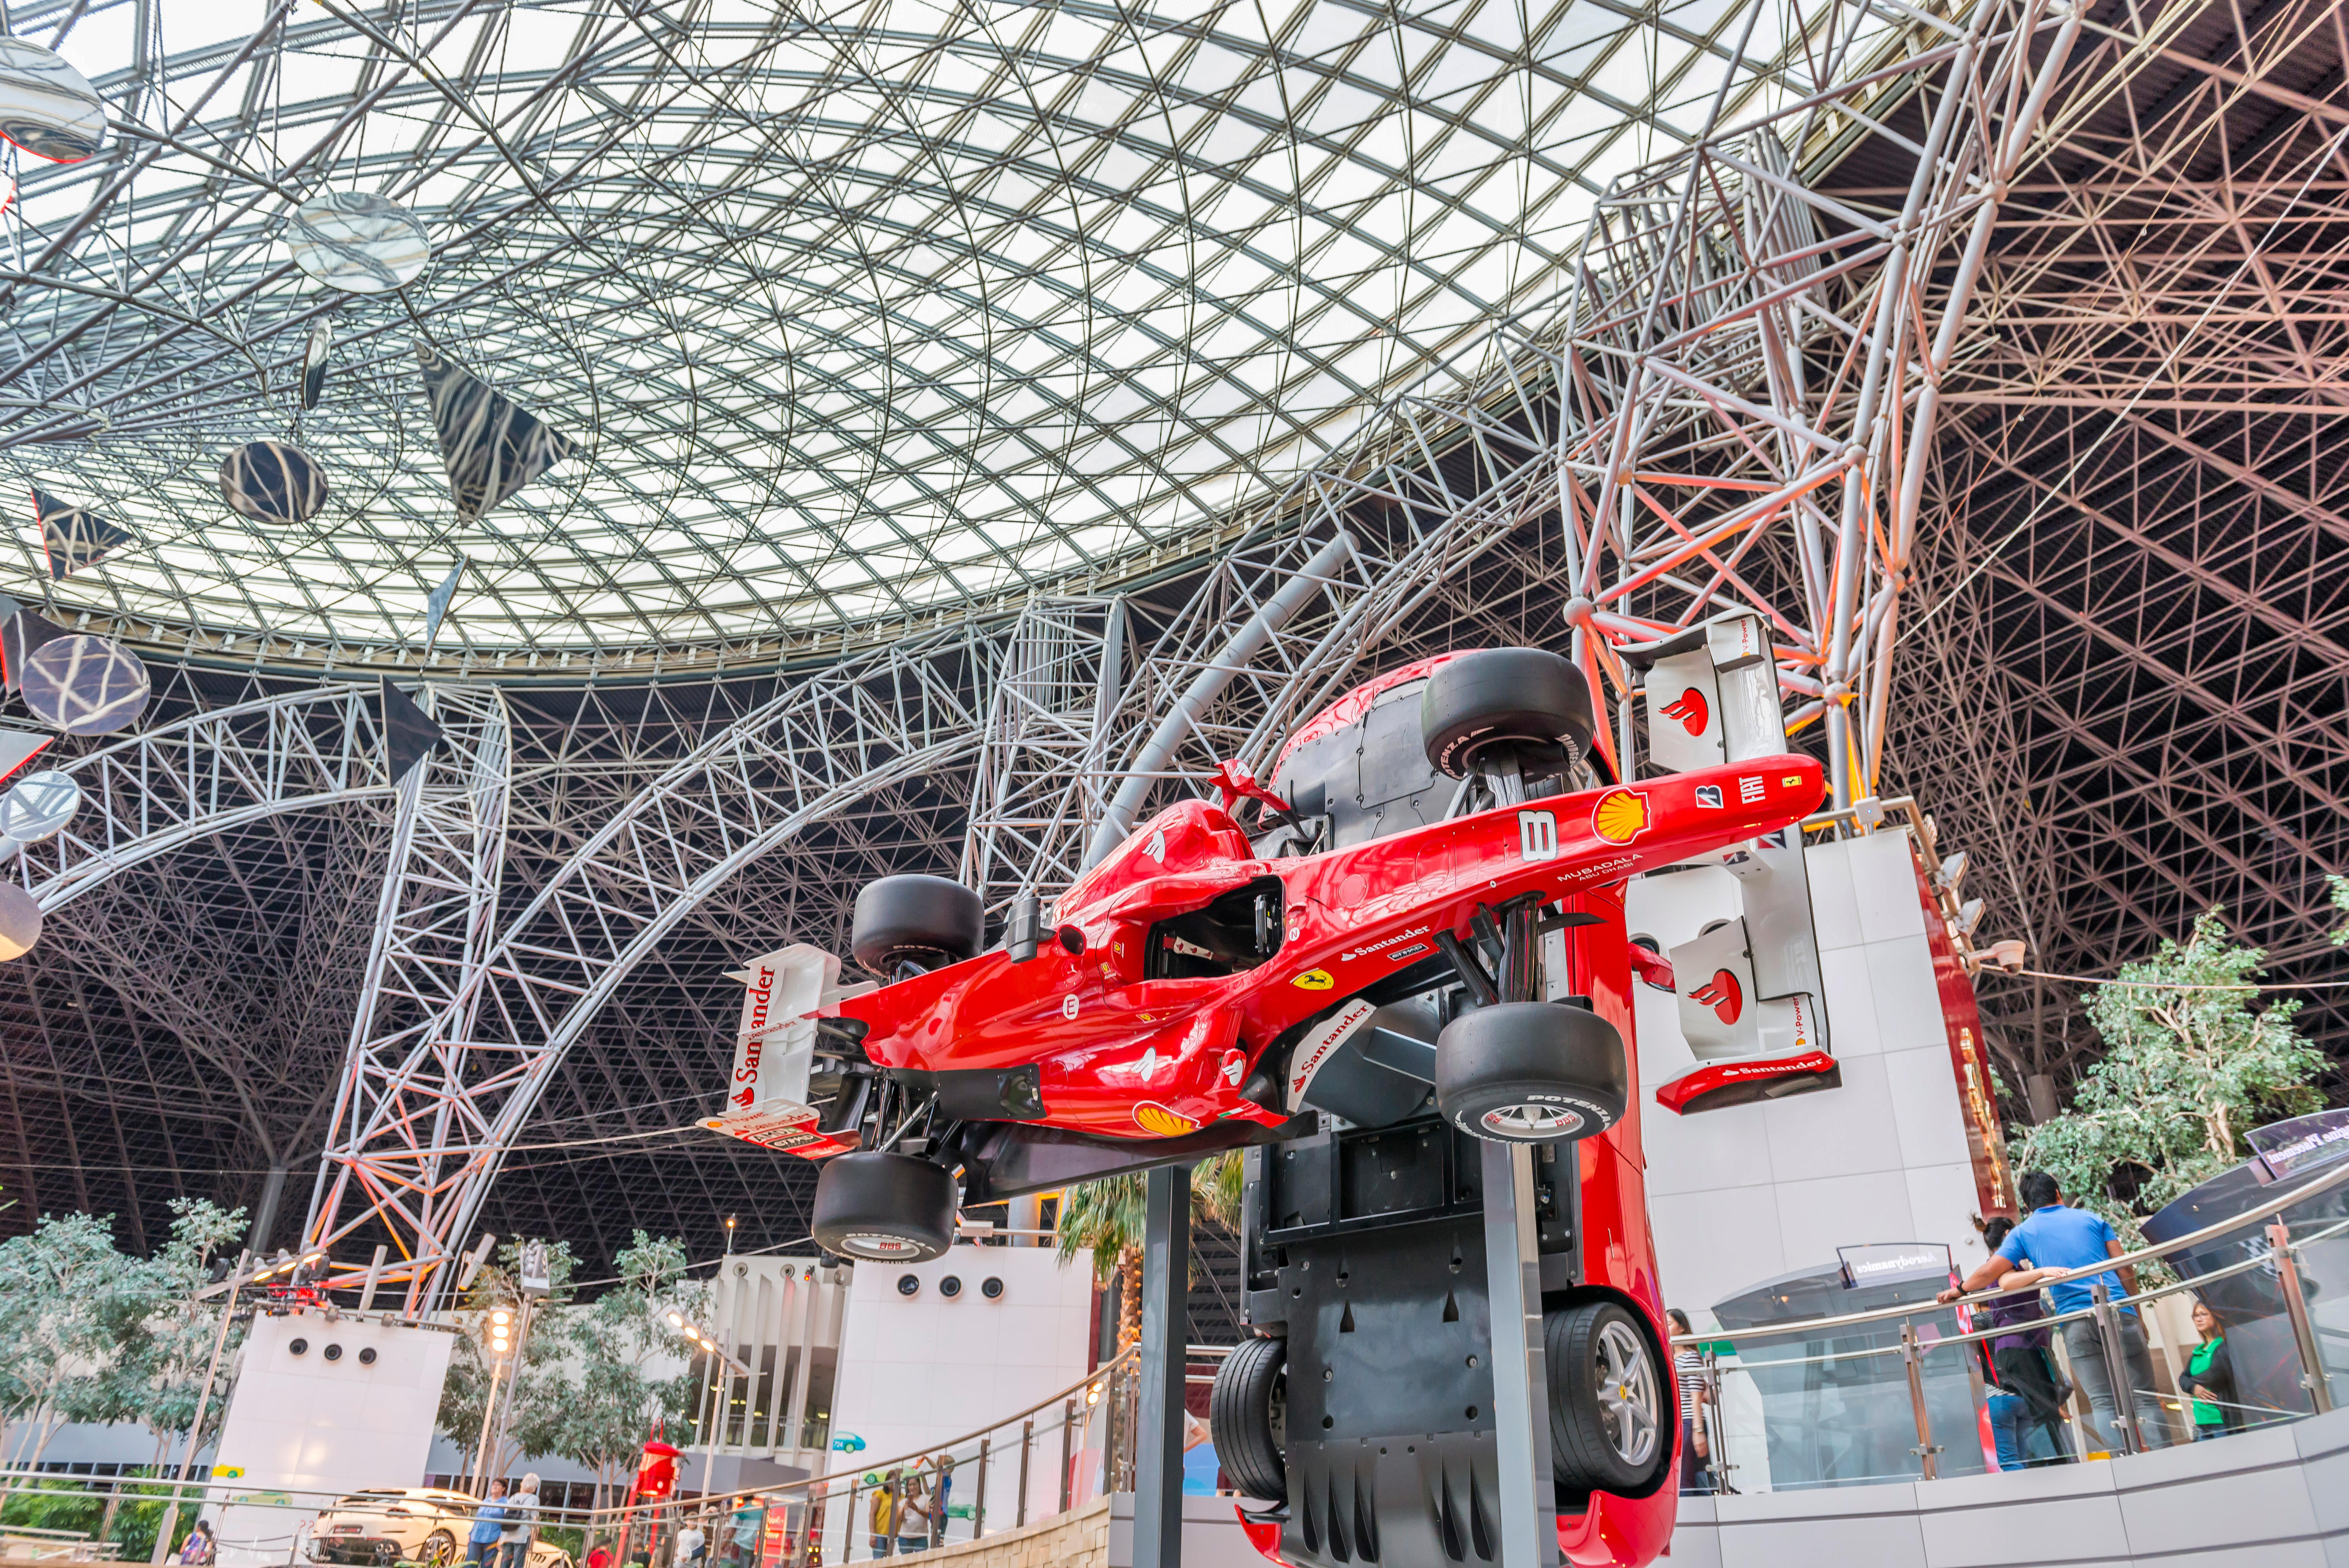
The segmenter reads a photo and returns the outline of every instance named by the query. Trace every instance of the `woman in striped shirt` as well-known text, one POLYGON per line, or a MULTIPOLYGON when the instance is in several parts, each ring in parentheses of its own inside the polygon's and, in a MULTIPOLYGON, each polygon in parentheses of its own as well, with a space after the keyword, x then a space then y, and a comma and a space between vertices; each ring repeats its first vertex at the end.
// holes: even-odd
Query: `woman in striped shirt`
MULTIPOLYGON (((1681 1346, 1674 1348, 1673 1361, 1679 1387, 1682 1438, 1681 1492, 1706 1495, 1713 1491, 1707 1432, 1702 1417, 1708 1396, 1702 1357, 1693 1346, 1681 1346)), ((1666 1312, 1673 1336, 1683 1339, 1693 1335, 1690 1320, 1682 1310, 1672 1307, 1666 1312)))

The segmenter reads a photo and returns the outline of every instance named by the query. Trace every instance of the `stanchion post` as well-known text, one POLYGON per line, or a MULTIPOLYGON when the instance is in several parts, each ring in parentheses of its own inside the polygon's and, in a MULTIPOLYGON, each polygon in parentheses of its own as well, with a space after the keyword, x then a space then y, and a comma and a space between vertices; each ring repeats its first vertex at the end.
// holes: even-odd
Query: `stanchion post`
POLYGON ((2109 1287, 2099 1282, 2091 1286, 2092 1312, 2100 1343, 2100 1352, 2113 1396, 2116 1433, 2126 1454, 2145 1452, 2146 1445, 2136 1421, 2135 1391, 2130 1384, 2121 1345, 2118 1314, 2110 1298, 2109 1287))
POLYGON ((1535 1208, 1531 1145, 1480 1142, 1486 1264, 1492 1337, 1494 1409, 1499 1470, 1500 1568, 1557 1568, 1559 1560, 1535 1208))
POLYGON ((1920 1479, 1930 1481, 1938 1479, 1938 1455, 1941 1449, 1933 1442, 1930 1417, 1922 1384, 1921 1349, 1912 1324, 1904 1318, 1900 1326, 1901 1357, 1905 1366, 1917 1440, 1913 1452, 1920 1459, 1920 1479))
POLYGON ((2289 1226, 2280 1219, 2267 1225, 2265 1232, 2302 1367, 2302 1380, 2310 1396, 2313 1413, 2323 1414, 2334 1409, 2329 1381, 2315 1336, 2294 1253, 2291 1250, 2289 1226))
POLYGON ((1032 1448, 1034 1421, 1031 1416, 1023 1421, 1019 1467, 1019 1478, 1015 1513, 1015 1528, 1024 1527, 1027 1519, 1030 1485, 1030 1458, 1032 1448))
POLYGON ((1059 1510, 1065 1513, 1073 1505, 1072 1446, 1072 1430, 1079 1407, 1076 1400, 1072 1398, 1065 1401, 1062 1415, 1060 1464, 1059 1510))
POLYGON ((1153 1169, 1147 1175, 1143 1282, 1143 1317, 1138 1371, 1140 1393, 1136 1439, 1133 1568, 1181 1568, 1183 1428, 1186 1377, 1190 1173, 1185 1167, 1153 1169))
POLYGON ((974 1501, 972 1540, 979 1540, 983 1534, 991 1453, 991 1434, 981 1438, 978 1449, 977 1487, 974 1501))

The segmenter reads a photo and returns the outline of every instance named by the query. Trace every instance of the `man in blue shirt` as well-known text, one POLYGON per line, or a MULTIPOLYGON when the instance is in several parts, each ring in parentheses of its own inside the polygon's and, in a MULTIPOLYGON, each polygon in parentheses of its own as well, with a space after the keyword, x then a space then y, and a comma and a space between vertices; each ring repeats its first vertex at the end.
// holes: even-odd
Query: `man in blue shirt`
MULTIPOLYGON (((2057 1315, 2085 1310, 2093 1304, 2092 1286, 2103 1283, 2113 1300, 2137 1292, 2134 1267, 2097 1268, 2125 1251, 2111 1226, 2096 1214, 2064 1204, 2058 1182, 2045 1171, 2033 1171, 2023 1175, 2017 1186, 2028 1216, 2010 1232, 1996 1252, 1972 1271, 1957 1289, 1942 1293, 1942 1300, 1990 1287, 2017 1266, 2033 1271, 2022 1284, 2044 1278, 2057 1315)), ((2172 1438, 2154 1378, 2144 1329, 2134 1308, 2123 1305, 2116 1313, 2119 1357, 2129 1385, 2130 1403, 2143 1447, 2168 1447, 2172 1438)), ((2117 1433, 2118 1409, 2098 1325, 2085 1316, 2061 1326, 2072 1376, 2087 1397, 2095 1425, 2106 1433, 2117 1433)))

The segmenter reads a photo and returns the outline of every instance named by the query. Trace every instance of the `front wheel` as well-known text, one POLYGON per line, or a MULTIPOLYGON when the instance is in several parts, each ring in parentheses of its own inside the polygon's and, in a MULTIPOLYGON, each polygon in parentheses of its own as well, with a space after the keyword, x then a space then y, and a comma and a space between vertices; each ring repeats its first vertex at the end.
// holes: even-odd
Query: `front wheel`
POLYGON ((1286 1501, 1286 1341, 1256 1336, 1235 1347, 1219 1367, 1211 1388, 1209 1419, 1211 1439, 1219 1464, 1244 1495, 1269 1501, 1286 1501))
POLYGON ((1501 1142, 1549 1142, 1578 1139, 1603 1131, 1622 1117, 1629 1102, 1628 1062, 1621 1037, 1610 1023, 1580 1007, 1563 1004, 1525 1002, 1493 1004, 1469 1012, 1444 1027, 1436 1042, 1435 1085, 1439 1109, 1448 1121, 1476 1138, 1501 1142))
POLYGON ((984 933, 983 908, 978 894, 956 882, 931 875, 907 873, 881 878, 866 885, 856 897, 852 918, 851 951, 859 964, 877 975, 889 978, 898 962, 910 959, 929 969, 965 960, 978 953, 984 933))
POLYGON ((1516 750, 1520 761, 1540 761, 1551 771, 1582 755, 1591 744, 1597 724, 1588 681, 1571 661, 1549 651, 1529 648, 1500 648, 1469 652, 1434 667, 1422 692, 1422 731, 1425 758, 1440 773, 1463 778, 1487 759, 1516 750))
POLYGON ((834 1253, 853 1258, 897 1263, 919 1263, 943 1254, 953 1242, 957 1191, 951 1173, 930 1161, 897 1153, 858 1151, 835 1156, 823 1166, 814 1197, 812 1233, 817 1243, 834 1253))
POLYGON ((1671 1393, 1655 1345, 1630 1310, 1614 1301, 1584 1302, 1544 1315, 1544 1348, 1549 1369, 1551 1429, 1555 1474, 1561 1484, 1571 1488, 1624 1493, 1652 1488, 1671 1459, 1671 1393))
POLYGON ((425 1539, 419 1559, 425 1568, 445 1568, 454 1556, 455 1543, 453 1535, 446 1531, 435 1530, 425 1539))

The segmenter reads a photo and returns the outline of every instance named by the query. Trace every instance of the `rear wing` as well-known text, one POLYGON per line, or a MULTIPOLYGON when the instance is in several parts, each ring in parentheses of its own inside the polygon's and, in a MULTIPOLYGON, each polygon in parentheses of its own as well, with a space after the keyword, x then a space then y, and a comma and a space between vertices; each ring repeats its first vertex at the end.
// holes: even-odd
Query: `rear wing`
POLYGON ((812 944, 793 944, 758 960, 740 975, 746 985, 731 1072, 725 1086, 725 1109, 698 1122, 702 1127, 767 1148, 816 1161, 855 1148, 854 1130, 826 1133, 821 1130, 821 1113, 807 1103, 817 1033, 816 1012, 877 987, 871 982, 844 985, 840 983, 841 960, 812 944))

